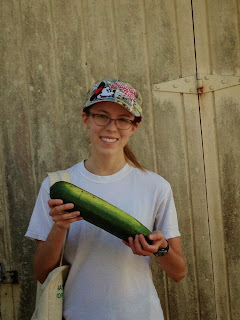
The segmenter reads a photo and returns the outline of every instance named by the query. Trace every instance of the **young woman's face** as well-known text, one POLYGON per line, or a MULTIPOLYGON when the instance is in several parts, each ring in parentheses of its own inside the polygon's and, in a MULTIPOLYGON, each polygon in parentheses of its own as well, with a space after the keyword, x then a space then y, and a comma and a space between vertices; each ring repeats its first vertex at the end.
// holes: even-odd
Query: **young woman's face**
MULTIPOLYGON (((118 128, 115 122, 111 121, 108 125, 104 126, 100 126, 95 123, 92 116, 88 116, 83 112, 82 117, 84 125, 89 129, 90 140, 92 145, 93 151, 107 156, 121 154, 123 153, 123 148, 127 143, 130 137, 135 131, 139 125, 139 123, 134 124, 128 129, 123 130, 118 128)), ((90 112, 93 114, 98 114, 105 115, 113 119, 117 119, 122 118, 130 120, 134 120, 135 117, 126 109, 122 106, 118 104, 113 102, 108 101, 106 102, 101 102, 97 103, 91 107, 90 112)))

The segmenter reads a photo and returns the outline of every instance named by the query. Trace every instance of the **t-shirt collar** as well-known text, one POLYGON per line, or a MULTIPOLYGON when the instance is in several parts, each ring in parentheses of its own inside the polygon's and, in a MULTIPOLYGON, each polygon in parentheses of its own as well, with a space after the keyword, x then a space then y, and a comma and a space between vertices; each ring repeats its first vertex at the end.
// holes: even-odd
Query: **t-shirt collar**
POLYGON ((122 169, 115 173, 111 175, 102 176, 94 174, 90 172, 85 168, 84 161, 80 162, 80 171, 83 176, 87 179, 94 182, 101 183, 107 183, 122 179, 128 173, 134 168, 127 163, 125 165, 122 169))

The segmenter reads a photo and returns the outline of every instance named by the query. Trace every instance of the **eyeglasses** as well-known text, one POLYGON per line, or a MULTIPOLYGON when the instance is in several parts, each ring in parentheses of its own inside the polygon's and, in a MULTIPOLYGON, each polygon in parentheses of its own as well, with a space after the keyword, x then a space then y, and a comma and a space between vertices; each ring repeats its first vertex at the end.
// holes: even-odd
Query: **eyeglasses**
POLYGON ((94 120, 95 123, 100 126, 107 126, 111 121, 115 121, 115 123, 118 129, 125 130, 129 129, 135 122, 134 120, 124 119, 126 118, 113 119, 105 115, 101 114, 94 114, 88 111, 87 116, 92 116, 94 120))

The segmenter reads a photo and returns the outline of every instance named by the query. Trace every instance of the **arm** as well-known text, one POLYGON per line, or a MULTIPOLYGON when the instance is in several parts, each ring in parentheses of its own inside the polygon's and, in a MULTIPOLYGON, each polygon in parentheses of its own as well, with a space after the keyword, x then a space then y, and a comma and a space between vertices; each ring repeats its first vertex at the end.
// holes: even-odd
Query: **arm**
POLYGON ((186 267, 186 263, 182 250, 181 246, 180 237, 178 237, 174 238, 168 239, 169 243, 169 251, 165 256, 161 257, 156 257, 161 267, 175 282, 179 282, 180 281, 185 277, 187 272, 186 267))
POLYGON ((34 276, 40 283, 44 282, 48 275, 57 265, 59 261, 61 253, 63 243, 66 232, 72 222, 78 221, 84 219, 80 215, 79 211, 69 213, 65 211, 71 209, 74 207, 71 203, 67 204, 63 204, 62 200, 49 200, 48 202, 50 209, 49 213, 53 220, 54 224, 50 232, 46 241, 37 241, 37 247, 34 259, 34 276))
MULTIPOLYGON (((183 279, 186 275, 186 264, 184 256, 182 250, 181 246, 180 237, 176 237, 174 238, 168 239, 169 243, 169 249, 168 253, 164 256, 160 257, 156 257, 158 262, 163 270, 176 282, 178 282, 183 279)), ((157 252, 159 248, 164 248, 168 245, 163 235, 160 231, 157 231, 149 235, 149 239, 153 241, 152 245, 148 244, 143 235, 136 235, 134 240, 131 236, 128 243, 124 241, 123 242, 131 248, 134 254, 146 256, 152 256, 156 252, 157 252)))

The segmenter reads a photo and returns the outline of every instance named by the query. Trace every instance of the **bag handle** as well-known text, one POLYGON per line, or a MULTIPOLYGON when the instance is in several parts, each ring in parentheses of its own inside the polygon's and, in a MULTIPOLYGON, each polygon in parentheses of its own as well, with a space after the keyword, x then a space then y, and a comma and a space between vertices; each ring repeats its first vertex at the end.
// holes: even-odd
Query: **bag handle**
MULTIPOLYGON (((50 187, 55 183, 59 181, 62 181, 71 182, 71 177, 69 172, 67 171, 69 170, 58 170, 60 171, 50 172, 49 171, 48 175, 50 183, 50 187)), ((64 251, 67 235, 69 230, 67 230, 67 231, 64 238, 61 254, 60 261, 60 266, 62 266, 64 251)))
POLYGON ((68 170, 58 170, 60 171, 50 172, 49 171, 48 175, 50 182, 50 188, 55 182, 59 181, 62 181, 71 182, 70 172, 69 174, 68 170))

